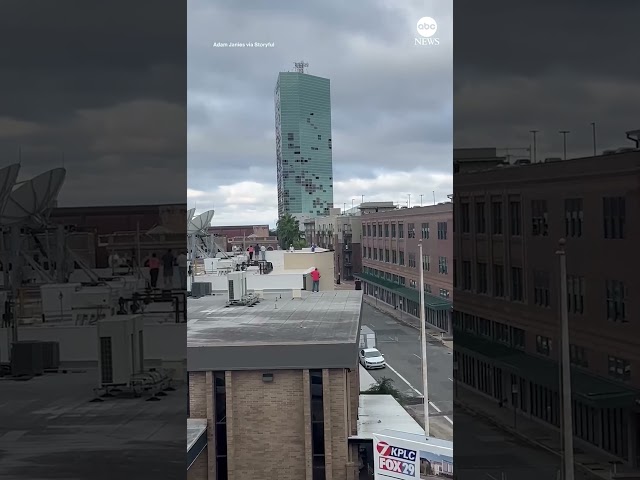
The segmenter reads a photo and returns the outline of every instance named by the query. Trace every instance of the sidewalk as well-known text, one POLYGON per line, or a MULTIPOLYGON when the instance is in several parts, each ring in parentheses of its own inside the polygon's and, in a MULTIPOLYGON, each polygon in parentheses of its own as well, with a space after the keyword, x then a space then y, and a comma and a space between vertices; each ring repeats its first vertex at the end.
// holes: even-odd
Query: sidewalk
MULTIPOLYGON (((507 407, 500 407, 497 402, 478 393, 459 382, 454 388, 454 406, 462 409, 471 415, 482 418, 495 426, 527 443, 559 456, 559 452, 561 448, 560 433, 557 431, 529 418, 524 414, 518 411, 515 420, 515 428, 513 410, 507 407)), ((584 443, 574 441, 574 457, 577 471, 584 472, 594 479, 605 479, 609 480, 619 478, 636 479, 640 478, 640 470, 634 469, 620 465, 616 466, 618 475, 612 475, 612 462, 616 462, 616 458, 596 450, 584 443)))
MULTIPOLYGON (((363 301, 375 309, 392 317, 401 323, 417 330, 418 332, 420 329, 420 324, 418 319, 406 314, 401 315, 399 311, 390 307, 382 302, 375 302, 375 300, 371 300, 368 296, 363 296, 363 301)), ((426 328, 426 332, 432 339, 440 342, 449 349, 453 349, 453 341, 449 340, 444 340, 441 335, 441 331, 427 324, 426 328)))

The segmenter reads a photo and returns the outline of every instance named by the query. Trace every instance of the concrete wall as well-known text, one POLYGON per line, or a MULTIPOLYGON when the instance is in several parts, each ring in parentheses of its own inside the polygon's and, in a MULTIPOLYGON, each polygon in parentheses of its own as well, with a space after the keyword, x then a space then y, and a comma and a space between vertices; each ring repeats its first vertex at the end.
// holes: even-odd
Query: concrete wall
MULTIPOLYGON (((267 275, 262 275, 249 273, 247 276, 247 288, 250 290, 300 290, 303 286, 303 274, 276 274, 272 273, 267 275)), ((201 275, 195 277, 195 282, 208 282, 212 284, 212 290, 215 292, 228 291, 228 281, 226 275, 221 276, 217 275, 201 275)))
MULTIPOLYGON (((292 269, 306 269, 316 267, 320 271, 321 277, 319 287, 320 291, 333 291, 335 287, 334 252, 326 251, 324 252, 296 252, 292 253, 286 252, 284 256, 284 264, 285 270, 292 269)), ((311 291, 311 281, 309 277, 307 280, 307 289, 311 291)))
MULTIPOLYGON (((98 342, 96 326, 48 326, 46 327, 20 327, 19 332, 19 340, 52 341, 60 343, 60 361, 65 362, 98 362, 98 342)), ((165 362, 186 362, 186 324, 171 324, 145 325, 144 334, 144 352, 146 360, 161 360, 165 362)), ((7 342, 8 329, 0 329, 0 359, 4 362, 8 361, 7 342)))

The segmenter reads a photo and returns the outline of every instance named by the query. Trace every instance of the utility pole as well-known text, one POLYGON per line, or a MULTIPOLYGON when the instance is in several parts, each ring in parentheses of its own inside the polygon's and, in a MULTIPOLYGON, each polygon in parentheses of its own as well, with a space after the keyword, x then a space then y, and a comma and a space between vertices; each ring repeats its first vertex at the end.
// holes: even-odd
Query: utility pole
POLYGON ((411 208, 410 199, 411 201, 411 194, 408 194, 408 208, 411 208))
POLYGON ((420 205, 422 208, 423 204, 422 198, 423 200, 423 194, 420 194, 420 205))
POLYGON ((566 142, 567 134, 571 132, 569 131, 563 130, 558 132, 563 135, 563 146, 564 156, 564 160, 567 160, 567 151, 566 142))
POLYGON ((591 124, 592 128, 593 150, 593 154, 594 158, 597 154, 596 145, 596 122, 592 122, 591 124))
POLYGON ((533 136, 533 163, 537 163, 537 136, 538 130, 530 130, 530 134, 531 132, 533 136))
POLYGON ((436 202, 435 191, 432 191, 433 195, 434 206, 435 204, 436 206, 436 202))
POLYGON ((574 454, 573 445, 572 412, 571 372, 569 347, 570 343, 569 338, 569 330, 567 296, 567 279, 565 245, 567 241, 563 238, 559 240, 559 248, 556 253, 558 255, 560 264, 560 306, 561 310, 560 314, 561 324, 561 360, 562 410, 562 419, 563 473, 564 475, 563 480, 574 480, 574 454))
POLYGON ((421 333, 422 372, 423 376, 423 399, 425 430, 425 435, 428 439, 430 435, 429 420, 429 405, 428 384, 427 351, 425 305, 424 291, 423 252, 423 245, 421 239, 418 244, 419 248, 419 265, 420 287, 420 311, 421 333))

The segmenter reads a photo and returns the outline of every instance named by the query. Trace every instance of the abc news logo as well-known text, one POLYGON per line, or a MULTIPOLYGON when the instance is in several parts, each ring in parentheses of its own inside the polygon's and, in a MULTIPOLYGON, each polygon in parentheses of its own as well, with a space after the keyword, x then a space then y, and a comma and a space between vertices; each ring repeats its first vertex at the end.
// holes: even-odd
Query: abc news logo
POLYGON ((436 33, 438 28, 437 23, 433 18, 429 17, 423 17, 418 21, 417 26, 417 32, 423 38, 414 38, 414 45, 439 45, 439 38, 433 38, 436 33))

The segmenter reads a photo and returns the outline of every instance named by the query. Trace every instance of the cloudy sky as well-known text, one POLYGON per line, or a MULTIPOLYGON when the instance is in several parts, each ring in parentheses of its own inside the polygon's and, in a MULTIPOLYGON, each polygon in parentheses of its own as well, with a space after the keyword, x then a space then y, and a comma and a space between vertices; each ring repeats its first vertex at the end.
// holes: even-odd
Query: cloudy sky
POLYGON ((559 130, 569 130, 567 141, 567 157, 591 155, 593 151, 591 121, 596 123, 597 150, 634 146, 625 137, 624 131, 640 128, 640 89, 638 83, 640 64, 637 60, 640 31, 637 20, 640 16, 640 2, 629 0, 606 2, 591 0, 560 2, 545 0, 530 3, 499 0, 484 2, 457 0, 454 4, 455 30, 454 85, 454 143, 456 147, 529 147, 531 140, 530 130, 539 130, 537 143, 538 161, 547 157, 563 157, 563 141, 559 130))
POLYGON ((293 70, 293 62, 303 60, 309 63, 308 73, 331 79, 333 157, 335 206, 358 204, 364 194, 366 201, 392 201, 406 204, 410 193, 412 204, 433 202, 433 191, 440 202, 452 191, 452 14, 449 1, 348 1, 332 0, 317 2, 190 0, 188 6, 188 204, 200 211, 216 208, 215 224, 275 223, 277 216, 274 93, 278 72, 293 70), (414 46, 417 22, 423 16, 433 17, 438 23, 439 46, 414 46), (213 48, 215 42, 274 42, 274 48, 213 48))
POLYGON ((18 151, 22 151, 22 180, 64 164, 67 170, 67 178, 59 198, 59 205, 92 205, 178 203, 186 203, 186 31, 186 14, 184 3, 171 0, 156 0, 93 2, 36 0, 27 2, 14 0, 4 2, 0 19, 0 43, 6 47, 0 50, 0 168, 18 161, 18 151))

